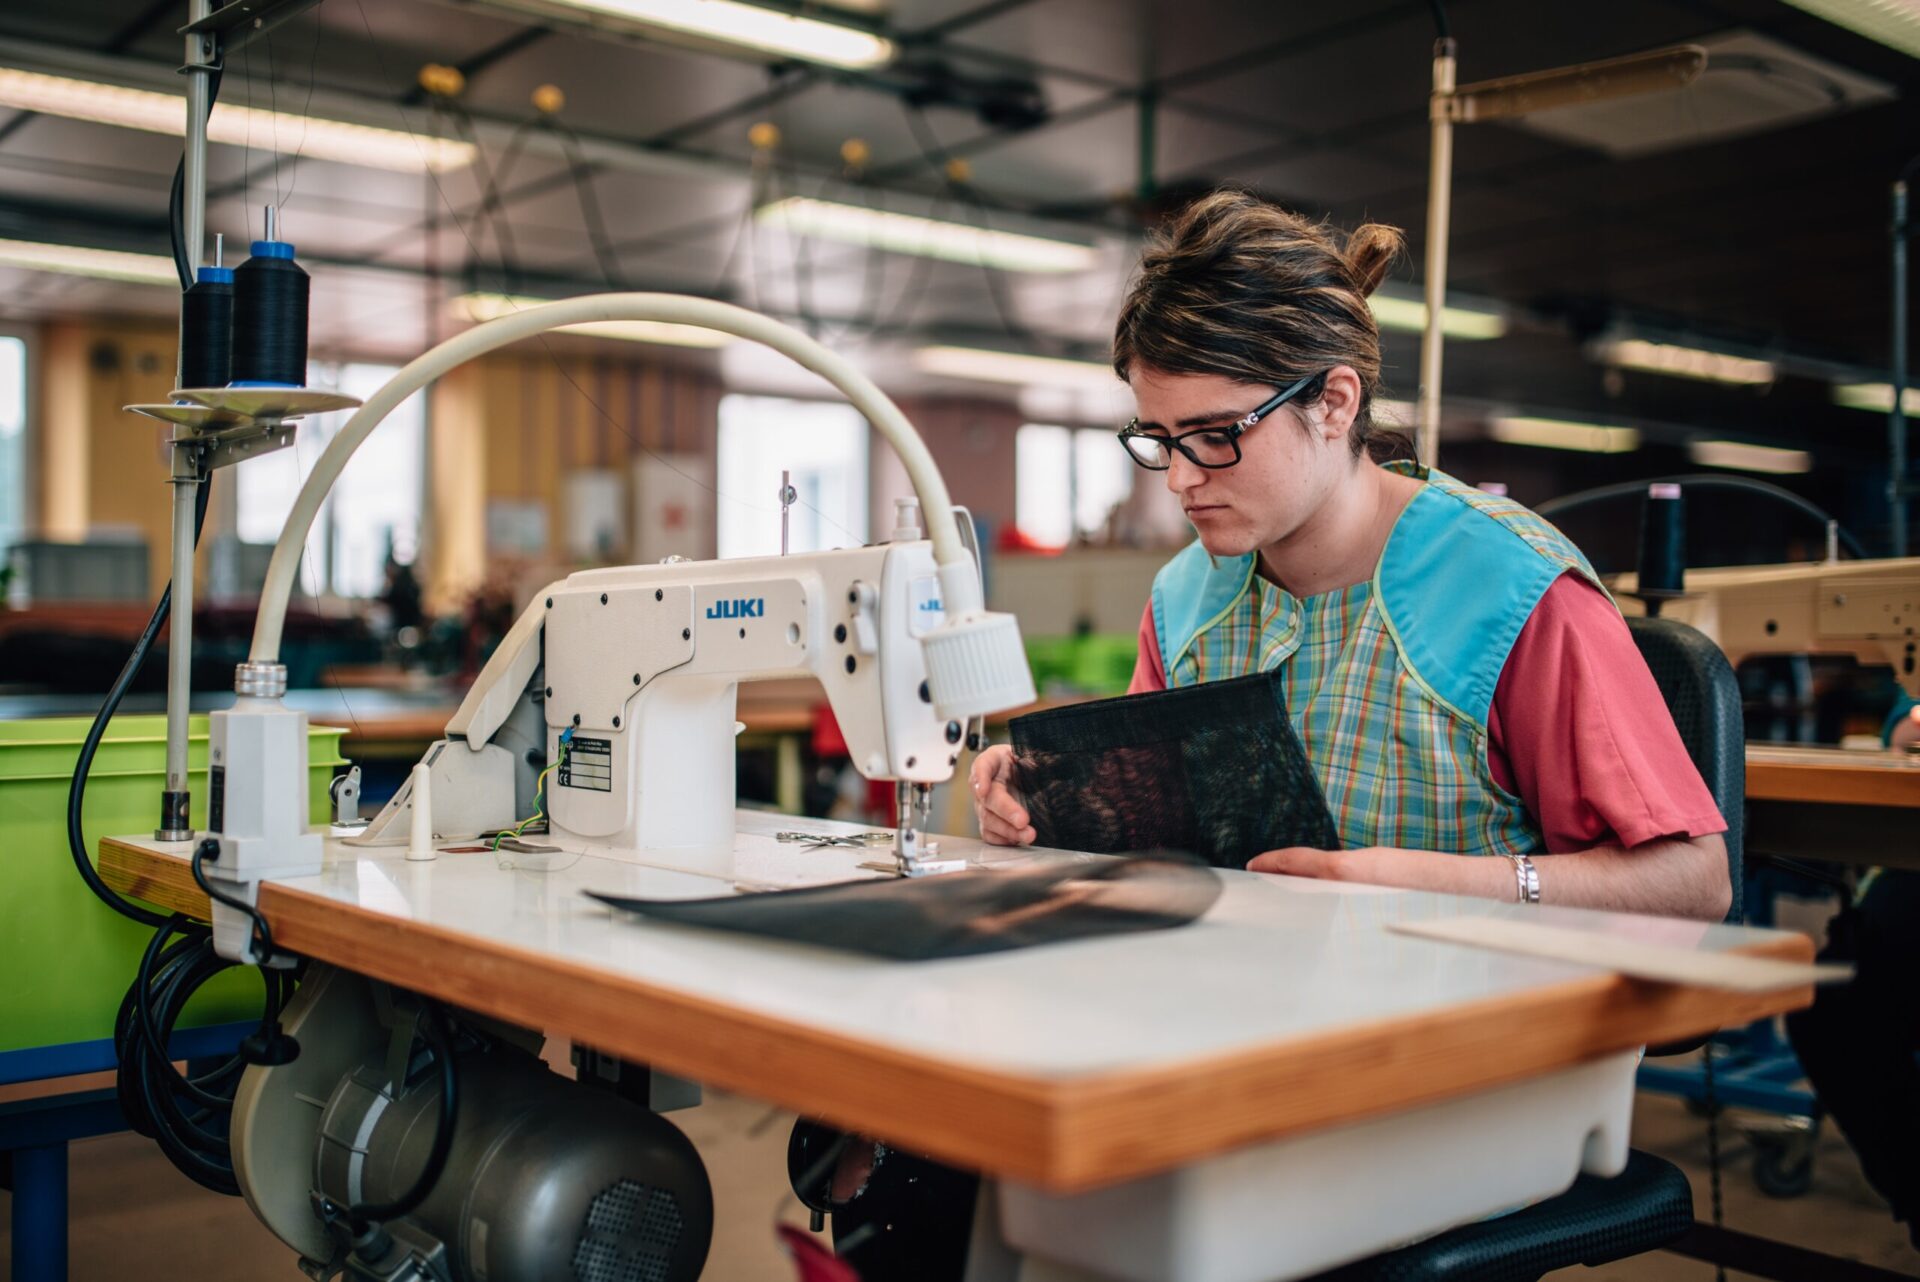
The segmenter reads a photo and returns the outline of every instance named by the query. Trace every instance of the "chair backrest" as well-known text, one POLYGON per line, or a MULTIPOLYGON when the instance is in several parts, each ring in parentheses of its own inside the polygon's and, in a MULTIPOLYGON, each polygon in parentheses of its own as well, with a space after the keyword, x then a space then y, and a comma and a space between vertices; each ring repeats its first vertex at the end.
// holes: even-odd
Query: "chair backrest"
POLYGON ((1725 836, 1732 898, 1727 920, 1739 921, 1742 913, 1745 794, 1745 734, 1741 691, 1732 668, 1722 651, 1700 631, 1678 621, 1655 617, 1628 617, 1628 627, 1665 700, 1683 742, 1728 825, 1725 836))

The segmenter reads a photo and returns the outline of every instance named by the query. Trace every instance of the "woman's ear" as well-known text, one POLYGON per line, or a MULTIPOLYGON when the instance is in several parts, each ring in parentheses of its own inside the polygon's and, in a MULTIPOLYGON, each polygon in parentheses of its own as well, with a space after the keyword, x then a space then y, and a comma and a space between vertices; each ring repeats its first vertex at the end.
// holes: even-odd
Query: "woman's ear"
POLYGON ((1349 366, 1337 365, 1327 371, 1321 398, 1315 407, 1319 415, 1319 430, 1329 443, 1344 441, 1356 418, 1362 402, 1363 386, 1357 372, 1349 366))

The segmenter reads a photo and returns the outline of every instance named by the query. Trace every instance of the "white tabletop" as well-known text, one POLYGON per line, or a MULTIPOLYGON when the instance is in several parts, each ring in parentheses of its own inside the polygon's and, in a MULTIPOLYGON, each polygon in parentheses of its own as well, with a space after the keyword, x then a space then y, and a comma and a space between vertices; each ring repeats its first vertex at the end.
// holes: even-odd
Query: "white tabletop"
MULTIPOLYGON (((488 1014, 833 1121, 978 1169, 1065 1191, 1161 1170, 1256 1141, 1381 1115, 1583 1064, 1640 1044, 1695 1034, 1804 1005, 1808 991, 1756 994, 1640 983, 1586 968, 1388 933, 1389 923, 1505 913, 1676 946, 1810 959, 1811 941, 1781 932, 1517 905, 1223 870, 1221 897, 1199 921, 1180 927, 941 961, 904 962, 640 918, 608 909, 582 892, 657 899, 735 893, 735 884, 584 853, 547 871, 502 868, 487 851, 410 864, 398 848, 358 848, 329 840, 322 873, 263 885, 259 902, 283 947, 488 1014)), ((776 842, 778 829, 854 833, 850 825, 740 811, 735 874, 743 886, 805 886, 874 875, 858 867, 881 853, 776 842)), ((206 911, 183 866, 188 845, 112 838, 102 844, 102 873, 119 889, 181 911, 206 911)), ((1002 867, 1096 856, 983 847, 974 839, 943 837, 940 854, 1002 867)))

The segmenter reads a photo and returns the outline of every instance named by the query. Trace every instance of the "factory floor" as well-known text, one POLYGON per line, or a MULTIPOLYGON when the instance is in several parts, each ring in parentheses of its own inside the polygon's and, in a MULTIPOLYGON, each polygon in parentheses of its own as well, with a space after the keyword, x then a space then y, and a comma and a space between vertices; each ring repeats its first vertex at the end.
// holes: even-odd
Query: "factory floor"
MULTIPOLYGON (((203 1191, 171 1168, 153 1144, 129 1133, 78 1142, 71 1150, 71 1240, 73 1282, 91 1282, 137 1275, 145 1282, 256 1282, 274 1278, 299 1279, 292 1257, 238 1201, 203 1191)), ((760 1282, 793 1278, 770 1230, 775 1219, 803 1224, 805 1216, 786 1188, 784 1152, 791 1116, 741 1098, 710 1095, 701 1109, 672 1115, 700 1148, 712 1174, 719 1225, 705 1278, 718 1282, 760 1282)), ((1725 1221, 1732 1227, 1851 1258, 1920 1278, 1920 1258, 1868 1186, 1845 1145, 1827 1128, 1817 1149, 1813 1189, 1799 1199, 1775 1200, 1760 1195, 1749 1178, 1749 1149, 1736 1133, 1723 1138, 1725 1221)), ((1705 1124, 1672 1099, 1643 1096, 1637 1104, 1633 1142, 1680 1164, 1693 1182, 1700 1218, 1709 1214, 1705 1124)), ((1585 1282, 1712 1282, 1712 1267, 1662 1252, 1593 1270, 1573 1269, 1553 1277, 1585 1282)), ((6 1229, 11 1198, 0 1192, 0 1277, 8 1276, 6 1229)))

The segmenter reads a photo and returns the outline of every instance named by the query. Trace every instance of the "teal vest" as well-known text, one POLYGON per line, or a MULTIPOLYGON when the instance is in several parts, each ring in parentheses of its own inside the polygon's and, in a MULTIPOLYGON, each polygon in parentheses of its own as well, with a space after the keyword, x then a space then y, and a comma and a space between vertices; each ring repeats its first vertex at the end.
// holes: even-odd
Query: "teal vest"
POLYGON ((1308 598, 1295 598, 1255 573, 1255 555, 1218 561, 1195 542, 1174 557, 1155 577, 1151 614, 1170 687, 1280 669, 1290 714, 1346 847, 1389 846, 1467 854, 1529 853, 1544 849, 1539 827, 1519 798, 1498 785, 1487 762, 1487 722, 1499 677, 1520 632, 1551 583, 1570 570, 1599 584, 1587 560, 1553 526, 1516 503, 1475 490, 1444 474, 1393 464, 1427 482, 1396 521, 1370 581, 1308 598))

